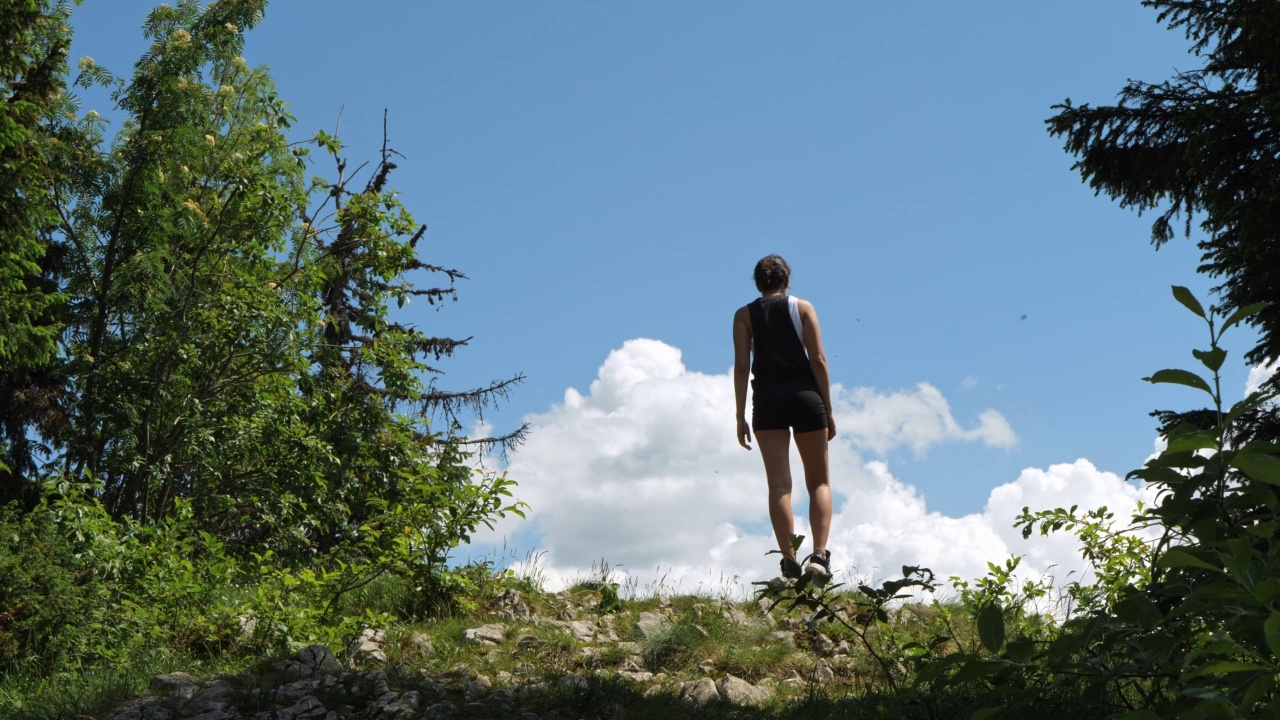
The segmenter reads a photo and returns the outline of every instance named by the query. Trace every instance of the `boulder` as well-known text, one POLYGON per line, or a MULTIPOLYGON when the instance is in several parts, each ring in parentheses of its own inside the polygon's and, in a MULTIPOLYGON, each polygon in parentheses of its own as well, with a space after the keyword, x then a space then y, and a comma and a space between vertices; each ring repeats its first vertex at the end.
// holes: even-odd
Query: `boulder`
POLYGON ((814 653, 821 657, 831 657, 835 652, 835 643, 829 638, 821 633, 815 633, 809 644, 814 653))
POLYGON ((347 644, 347 656, 353 663, 376 662, 381 663, 387 660, 383 647, 386 641, 385 634, 381 629, 371 628, 365 628, 347 644))
POLYGON ((342 669, 329 647, 318 645, 304 648, 289 658, 273 662, 271 668, 292 679, 298 679, 320 675, 337 675, 342 669))
POLYGON ((774 631, 768 637, 771 642, 791 648, 795 648, 796 644, 793 631, 774 631))
POLYGON ((519 592, 509 588, 497 599, 496 603, 500 617, 512 621, 526 621, 532 618, 533 613, 528 603, 524 600, 519 592))
POLYGON ((417 717, 421 708, 421 698, 418 691, 410 691, 400 695, 383 706, 379 717, 388 720, 406 720, 417 717))
POLYGON ((469 629, 464 631, 462 641, 464 645, 495 645, 501 643, 505 638, 505 626, 498 624, 489 624, 477 628, 469 629))
POLYGON ((651 639, 668 629, 672 624, 671 620, 664 615, 658 613, 648 612, 641 612, 635 626, 635 630, 638 636, 643 639, 651 639))
POLYGON ((590 641, 597 635, 597 627, 591 623, 584 621, 568 621, 564 626, 578 641, 590 641))
POLYGON ((195 677, 183 672, 176 672, 154 677, 149 684, 149 689, 152 694, 170 697, 177 695, 185 699, 192 697, 200 688, 200 683, 195 677))
POLYGON ((768 701, 772 697, 772 692, 766 688, 758 687, 744 680, 731 675, 727 675, 716 684, 716 689, 721 697, 727 702, 736 706, 758 706, 768 701))
POLYGON ((698 707, 704 707, 721 699, 721 694, 718 690, 716 683, 710 678, 702 678, 702 679, 685 683, 679 694, 680 698, 698 707))
POLYGON ((425 634, 421 633, 414 633, 409 640, 410 645, 419 656, 426 657, 434 655, 434 647, 431 638, 425 634))

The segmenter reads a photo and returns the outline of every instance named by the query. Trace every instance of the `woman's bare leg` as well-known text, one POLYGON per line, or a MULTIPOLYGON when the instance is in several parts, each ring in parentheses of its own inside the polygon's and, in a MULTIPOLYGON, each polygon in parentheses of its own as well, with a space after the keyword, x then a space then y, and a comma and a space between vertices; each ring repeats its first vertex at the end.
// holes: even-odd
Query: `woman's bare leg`
POLYGON ((790 431, 786 429, 759 431, 754 434, 764 463, 768 485, 770 519, 780 549, 785 556, 794 556, 791 542, 794 526, 791 503, 792 480, 789 465, 790 431))
MULTIPOLYGON (((828 430, 820 430, 795 434, 795 440, 801 458, 810 501, 809 514, 815 553, 826 550, 832 515, 832 501, 829 481, 828 430)), ((762 452, 765 445, 761 442, 762 452)))

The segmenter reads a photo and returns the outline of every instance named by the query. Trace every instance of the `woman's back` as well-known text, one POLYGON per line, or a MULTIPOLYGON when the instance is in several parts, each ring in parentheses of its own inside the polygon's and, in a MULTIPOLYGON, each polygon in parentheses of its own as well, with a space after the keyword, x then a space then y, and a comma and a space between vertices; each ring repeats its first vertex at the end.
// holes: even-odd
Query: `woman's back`
POLYGON ((799 315, 794 313, 796 300, 784 294, 758 298, 747 306, 751 322, 752 346, 752 372, 756 383, 779 383, 799 378, 813 379, 813 372, 801 338, 799 315))

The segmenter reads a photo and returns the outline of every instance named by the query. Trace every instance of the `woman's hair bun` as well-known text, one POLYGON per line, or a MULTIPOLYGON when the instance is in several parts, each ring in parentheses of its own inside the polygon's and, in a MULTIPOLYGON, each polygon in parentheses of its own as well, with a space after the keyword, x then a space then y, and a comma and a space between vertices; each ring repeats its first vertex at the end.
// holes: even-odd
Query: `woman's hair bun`
POLYGON ((783 258, 776 254, 771 254, 761 259, 756 265, 754 272, 754 279, 757 289, 762 292, 769 292, 779 290, 788 286, 791 269, 783 258))

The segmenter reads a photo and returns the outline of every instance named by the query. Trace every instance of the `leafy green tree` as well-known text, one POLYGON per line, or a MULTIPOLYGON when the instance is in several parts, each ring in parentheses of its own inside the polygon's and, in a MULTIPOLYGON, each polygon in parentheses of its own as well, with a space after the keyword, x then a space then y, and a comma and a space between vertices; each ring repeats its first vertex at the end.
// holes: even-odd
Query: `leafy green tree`
MULTIPOLYGON (((1075 167, 1093 189, 1140 211, 1158 210, 1151 237, 1157 248, 1172 238, 1179 223, 1188 236, 1195 221, 1204 232, 1201 270, 1221 279, 1223 305, 1228 311, 1259 302, 1269 303, 1253 320, 1262 333, 1259 342, 1244 358, 1252 364, 1280 358, 1280 239, 1275 222, 1280 216, 1280 126, 1275 121, 1280 108, 1280 7, 1270 0, 1144 0, 1142 4, 1158 11, 1158 21, 1184 33, 1201 65, 1159 82, 1129 81, 1114 105, 1075 105, 1068 99, 1048 121, 1051 134, 1064 138, 1067 150, 1078 157, 1075 167)), ((1280 439, 1280 419, 1271 411, 1260 415, 1250 430, 1280 439)), ((1181 419, 1167 414, 1161 418, 1167 427, 1181 419)), ((1270 381, 1273 388, 1280 388, 1279 374, 1270 381)))
MULTIPOLYGON (((166 517, 185 502, 202 527, 241 553, 272 551, 281 562, 300 562, 333 552, 365 554, 396 550, 409 567, 439 570, 447 551, 496 514, 510 509, 510 479, 475 475, 466 464, 469 441, 457 434, 459 409, 482 409, 505 394, 520 376, 462 393, 437 389, 429 362, 453 353, 467 341, 433 337, 396 320, 392 309, 418 297, 435 303, 452 298, 460 272, 419 261, 416 247, 423 234, 388 183, 397 155, 386 145, 369 175, 348 168, 339 140, 321 132, 300 143, 287 138, 293 121, 265 69, 252 67, 243 59, 244 33, 263 17, 265 0, 185 1, 153 9, 142 28, 151 45, 125 81, 85 57, 76 84, 110 89, 124 122, 113 134, 95 112, 80 114, 69 104, 43 114, 38 131, 48 148, 40 163, 58 182, 22 201, 55 222, 47 244, 60 250, 57 267, 24 269, 65 295, 58 355, 52 359, 60 423, 43 426, 22 418, 5 426, 11 438, 36 437, 50 449, 49 471, 85 482, 113 516, 146 524, 166 517), (306 177, 316 147, 335 160, 336 178, 306 177), (442 287, 415 288, 413 280, 424 273, 445 277, 442 287), (387 522, 412 543, 391 542, 387 522)), ((521 439, 522 429, 480 442, 507 446, 521 439)), ((22 489, 30 491, 43 477, 28 471, 22 489)))

